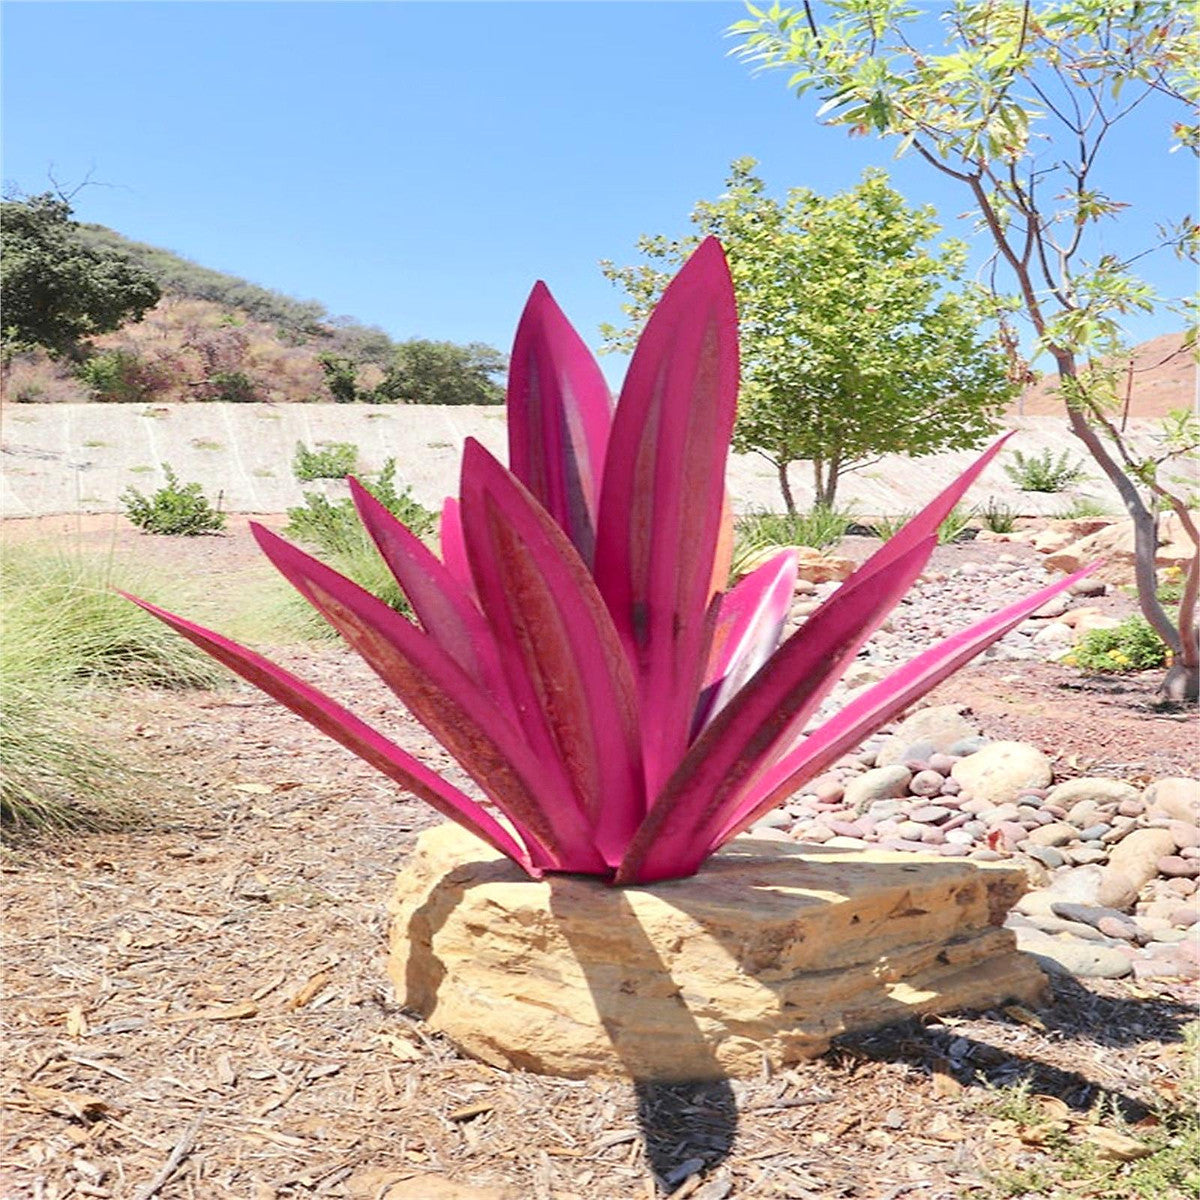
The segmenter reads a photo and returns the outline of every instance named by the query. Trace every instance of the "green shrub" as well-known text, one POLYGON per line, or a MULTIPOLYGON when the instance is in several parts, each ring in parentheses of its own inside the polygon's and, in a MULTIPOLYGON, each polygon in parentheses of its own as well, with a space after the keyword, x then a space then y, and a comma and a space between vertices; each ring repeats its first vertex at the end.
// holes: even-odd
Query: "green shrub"
POLYGON ((328 443, 311 450, 298 441, 292 467, 295 478, 301 481, 313 481, 319 479, 343 479, 357 469, 358 448, 350 443, 328 443))
POLYGON ((1049 448, 1044 448, 1039 455, 1024 455, 1019 449, 1012 452, 1012 462, 1004 464, 1005 472, 1021 491, 1049 493, 1060 492, 1085 477, 1086 473, 1081 460, 1071 461, 1068 452, 1063 451, 1057 460, 1049 448))
MULTIPOLYGON (((349 498, 333 501, 318 493, 306 492, 304 505, 291 508, 287 511, 288 522, 284 533, 328 554, 340 554, 364 545, 373 546, 349 498)), ((436 526, 438 516, 413 499, 408 488, 398 493, 395 484, 396 462, 389 457, 375 481, 362 480, 363 487, 420 538, 431 534, 436 526)))
POLYGON ((251 403, 260 402, 263 398, 258 384, 244 372, 235 370, 214 372, 209 378, 205 396, 205 400, 233 403, 251 403))
POLYGON ((342 403, 354 403, 360 399, 357 377, 357 364, 349 357, 326 353, 318 355, 318 360, 324 373, 326 385, 335 402, 342 403))
POLYGON ((165 485, 149 497, 133 487, 127 488, 120 496, 128 518, 133 524, 144 531, 159 534, 191 536, 219 532, 225 527, 226 516, 219 507, 214 508, 204 495, 201 485, 196 482, 181 484, 169 464, 163 463, 162 468, 166 477, 165 485))
MULTIPOLYGON (((288 510, 287 535, 311 546, 324 561, 400 612, 410 612, 407 602, 358 517, 352 501, 348 498, 332 501, 319 493, 305 493, 305 504, 288 510)), ((436 529, 437 515, 412 498, 408 488, 398 493, 395 484, 396 462, 389 458, 375 481, 363 481, 363 487, 419 537, 428 537, 436 529)), ((280 616, 283 625, 303 636, 336 636, 324 620, 295 593, 294 600, 280 616)))
POLYGON ((1017 514, 1013 509, 992 497, 985 506, 976 509, 976 514, 989 531, 997 533, 1008 533, 1013 531, 1016 524, 1017 514))
POLYGON ((97 353, 79 365, 75 373, 77 378, 88 387, 93 399, 103 402, 118 403, 148 402, 166 383, 161 371, 145 363, 134 352, 117 349, 97 353))
POLYGON ((1167 661, 1167 648, 1161 639, 1140 614, 1125 619, 1114 628, 1093 630, 1085 634, 1077 645, 1062 661, 1088 671, 1110 673, 1124 673, 1153 669, 1165 666, 1167 661))

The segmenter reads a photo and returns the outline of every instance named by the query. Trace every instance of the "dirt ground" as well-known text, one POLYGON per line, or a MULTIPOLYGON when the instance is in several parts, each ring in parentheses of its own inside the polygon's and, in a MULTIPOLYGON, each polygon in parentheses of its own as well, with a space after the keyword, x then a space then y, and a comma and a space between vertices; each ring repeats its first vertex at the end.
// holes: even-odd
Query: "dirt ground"
MULTIPOLYGON (((2 863, 4 982, 0 1195, 6 1198, 120 1197, 261 1200, 316 1196, 406 1200, 652 1200, 656 1196, 884 1200, 994 1195, 995 1173, 1045 1161, 1045 1140, 998 1113, 994 1088, 1024 1080, 1048 1119, 1071 1140, 1093 1137, 1098 1110, 1151 1134, 1178 1097, 1186 1056, 1181 1028, 1195 1017, 1196 989, 1190 985, 1056 982, 1045 1010, 955 1014, 845 1040, 822 1059, 752 1081, 676 1087, 604 1080, 564 1081, 499 1071, 464 1058, 394 1003, 384 964, 387 892, 417 833, 439 818, 246 685, 205 693, 123 692, 110 703, 103 730, 157 773, 146 794, 161 794, 134 829, 10 842, 2 863)), ((987 734, 1029 738, 1057 756, 1059 774, 1100 772, 1133 779, 1195 770, 1194 725, 1152 709, 1151 681, 1087 686, 1065 668, 997 663, 974 668, 943 686, 938 698, 969 703, 987 734)), ((367 671, 337 647, 289 647, 277 657, 455 778, 455 770, 367 671)), ((171 571, 219 572, 222 579, 261 569, 244 532, 227 538, 147 539, 104 518, 107 526, 72 533, 91 546, 132 546, 171 571)))

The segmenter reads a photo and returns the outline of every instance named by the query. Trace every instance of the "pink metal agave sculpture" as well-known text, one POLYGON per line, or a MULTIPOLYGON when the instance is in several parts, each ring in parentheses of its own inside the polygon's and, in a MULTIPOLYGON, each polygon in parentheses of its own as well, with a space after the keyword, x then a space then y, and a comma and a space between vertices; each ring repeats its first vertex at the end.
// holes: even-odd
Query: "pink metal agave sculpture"
POLYGON ((705 858, 1074 581, 1073 576, 1019 602, 927 651, 856 698, 814 733, 804 729, 828 690, 921 572, 935 546, 937 527, 1000 448, 998 443, 867 561, 781 646, 780 639, 798 568, 787 550, 724 591, 732 537, 724 480, 739 381, 734 295, 722 248, 711 238, 699 247, 666 291, 640 339, 615 410, 597 363, 542 283, 535 285, 517 330, 508 387, 509 468, 472 439, 464 447, 459 501, 447 501, 441 523, 441 560, 352 479, 351 490, 361 518, 412 605, 416 623, 261 526, 253 534, 271 561, 347 640, 478 784, 487 801, 473 799, 316 689, 243 646, 138 599, 137 603, 392 779, 539 877, 547 871, 591 873, 625 885, 692 875, 705 858))

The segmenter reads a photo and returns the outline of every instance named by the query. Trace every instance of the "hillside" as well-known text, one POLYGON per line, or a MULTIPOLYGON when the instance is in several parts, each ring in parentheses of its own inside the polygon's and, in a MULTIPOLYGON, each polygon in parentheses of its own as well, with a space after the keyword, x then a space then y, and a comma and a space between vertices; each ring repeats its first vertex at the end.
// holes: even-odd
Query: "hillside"
MULTIPOLYGON (((1171 410, 1194 408, 1197 402, 1197 364, 1184 342, 1184 333, 1170 333, 1135 346, 1132 356, 1132 378, 1123 372, 1119 393, 1124 398, 1129 383, 1129 418, 1162 418, 1171 410)), ((1053 375, 1046 375, 1028 389, 1013 410, 1013 416, 1061 415, 1063 408, 1053 375)))
POLYGON ((19 352, 5 366, 1 380, 3 399, 22 403, 107 402, 132 403, 206 401, 293 403, 334 402, 399 403, 499 403, 504 396, 496 378, 506 365, 503 354, 489 346, 413 339, 396 343, 381 329, 329 313, 317 300, 299 300, 190 261, 167 250, 134 241, 100 225, 74 225, 72 234, 87 246, 125 256, 151 274, 163 297, 141 320, 91 339, 92 353, 83 361, 54 360, 40 350, 19 352))

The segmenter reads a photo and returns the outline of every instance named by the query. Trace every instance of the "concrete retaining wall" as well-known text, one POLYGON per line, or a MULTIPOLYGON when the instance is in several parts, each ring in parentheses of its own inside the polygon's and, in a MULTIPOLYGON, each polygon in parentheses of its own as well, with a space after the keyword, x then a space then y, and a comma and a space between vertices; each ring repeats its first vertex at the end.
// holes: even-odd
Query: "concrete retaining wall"
MULTIPOLYGON (((389 456, 397 459, 397 483, 411 485, 415 498, 432 507, 457 490, 461 445, 471 435, 501 457, 506 457, 505 412, 500 407, 230 404, 200 403, 150 406, 100 404, 8 405, 0 416, 0 516, 12 517, 81 512, 119 512, 121 491, 131 485, 148 494, 162 483, 161 463, 169 463, 184 482, 196 480, 230 512, 278 513, 302 501, 302 491, 315 485, 297 483, 290 468, 297 443, 350 442, 359 447, 361 473, 375 472, 389 456)), ((845 478, 838 503, 852 503, 864 515, 894 514, 921 505, 973 459, 971 452, 912 459, 897 455, 845 478)), ((728 479, 736 507, 783 508, 773 467, 757 455, 734 456, 728 479)), ((1017 492, 1000 467, 993 467, 973 490, 971 503, 985 503, 990 496, 1024 514, 1059 512, 1071 497, 1017 492)), ((1025 452, 1067 449, 1073 459, 1086 457, 1060 418, 1025 418, 1011 444, 1025 452)), ((1087 462, 1092 479, 1071 492, 1097 498, 1119 511, 1117 495, 1087 462)), ((797 463, 790 471, 798 504, 812 500, 806 466, 797 463)), ((1153 429, 1153 422, 1139 422, 1141 439, 1153 429)))

